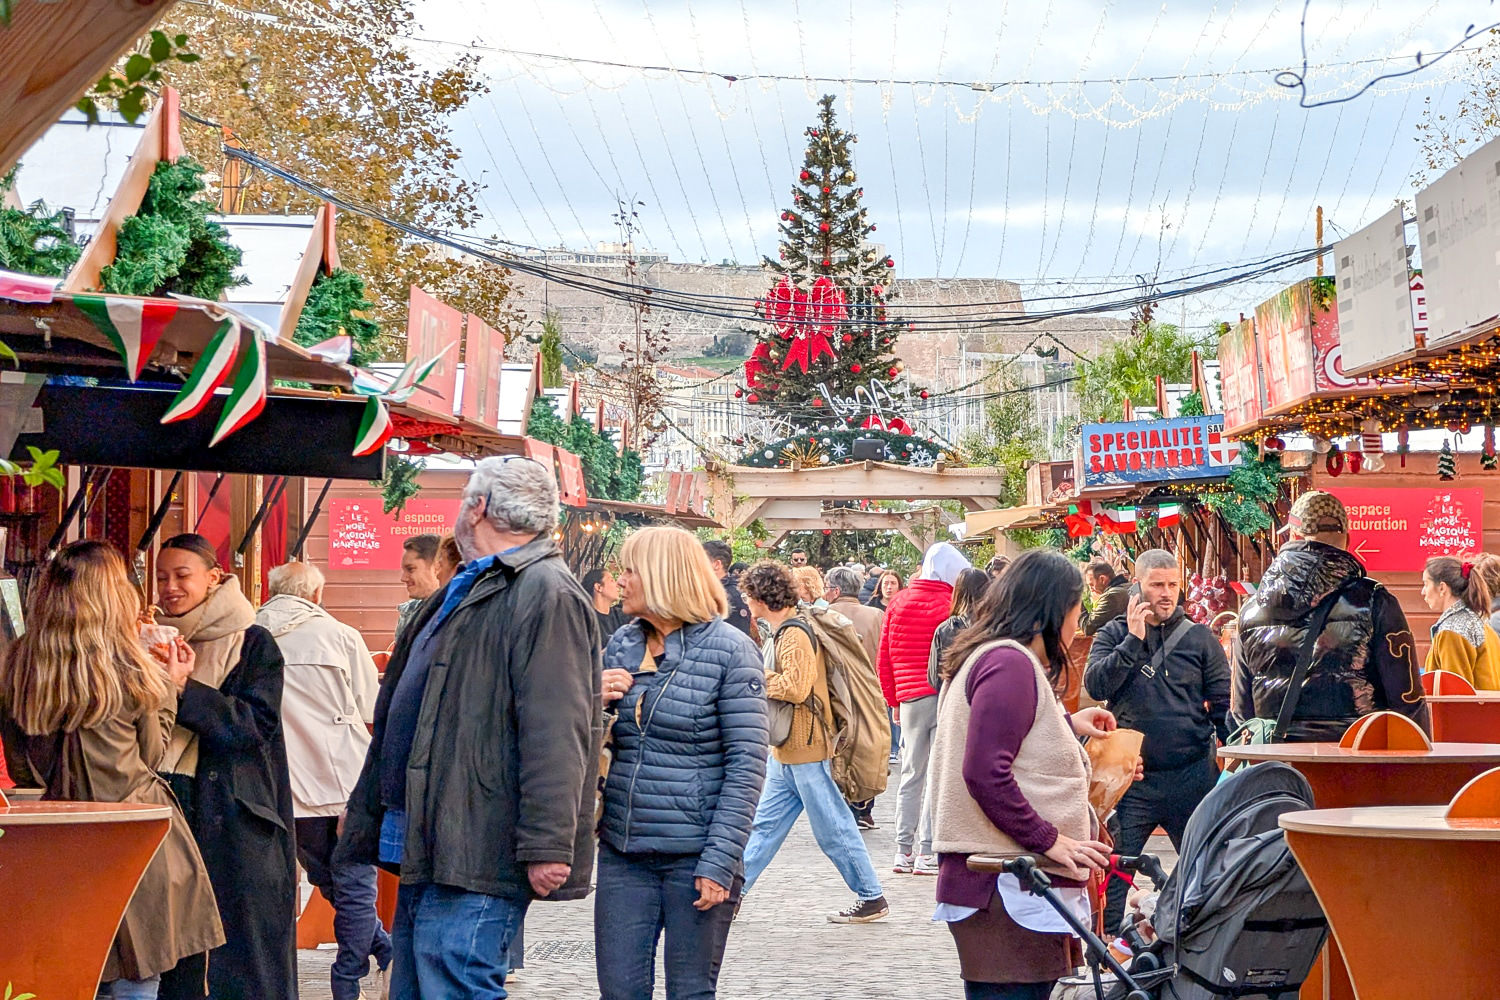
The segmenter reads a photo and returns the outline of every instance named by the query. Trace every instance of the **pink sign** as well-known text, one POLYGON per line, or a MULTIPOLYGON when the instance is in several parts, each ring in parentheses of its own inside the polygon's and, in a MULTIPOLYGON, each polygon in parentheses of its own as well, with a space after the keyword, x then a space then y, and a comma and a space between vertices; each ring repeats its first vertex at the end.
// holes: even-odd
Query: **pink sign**
POLYGON ((328 508, 329 542, 328 569, 333 570, 374 570, 395 572, 399 569, 404 544, 407 539, 422 534, 443 535, 452 531, 460 505, 460 500, 409 500, 404 509, 385 514, 381 498, 369 499, 331 499, 328 508))
POLYGON ((1266 412, 1274 414, 1313 395, 1316 385, 1312 330, 1312 305, 1309 283, 1305 281, 1290 286, 1257 307, 1255 311, 1255 332, 1265 383, 1266 412))
POLYGON ((503 363, 504 337, 474 314, 468 314, 466 321, 465 362, 465 377, 461 413, 464 418, 492 430, 498 430, 498 379, 503 363))
POLYGON ((1344 502, 1350 521, 1349 551, 1359 558, 1370 572, 1420 572, 1432 556, 1473 554, 1482 550, 1483 489, 1477 488, 1361 488, 1332 486, 1324 488, 1344 502))
POLYGON ((439 358, 437 363, 408 401, 409 406, 445 420, 452 421, 463 315, 413 284, 411 288, 407 334, 407 361, 439 358))
POLYGON ((1222 388, 1225 432, 1231 433, 1250 428, 1259 421, 1263 413, 1263 394, 1253 321, 1246 319, 1231 328, 1220 340, 1218 355, 1222 388))

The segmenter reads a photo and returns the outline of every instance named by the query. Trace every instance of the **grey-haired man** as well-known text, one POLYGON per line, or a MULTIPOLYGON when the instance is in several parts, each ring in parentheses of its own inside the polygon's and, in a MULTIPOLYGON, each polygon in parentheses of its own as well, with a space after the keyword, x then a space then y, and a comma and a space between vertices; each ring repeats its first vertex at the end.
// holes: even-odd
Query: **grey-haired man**
POLYGON ((391 994, 397 1000, 505 997, 506 953, 533 898, 578 899, 587 894, 592 867, 594 802, 601 728, 600 639, 592 605, 563 560, 552 535, 558 519, 557 485, 550 471, 529 459, 480 460, 465 489, 455 531, 465 566, 417 615, 396 646, 377 705, 373 743, 349 807, 338 856, 380 864, 402 876, 392 941, 391 994))

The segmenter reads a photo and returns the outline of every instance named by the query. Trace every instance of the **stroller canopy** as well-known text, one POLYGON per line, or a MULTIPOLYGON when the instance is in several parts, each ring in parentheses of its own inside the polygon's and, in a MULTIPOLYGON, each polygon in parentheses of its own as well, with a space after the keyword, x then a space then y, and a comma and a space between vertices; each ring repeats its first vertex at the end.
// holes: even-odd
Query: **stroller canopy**
POLYGON ((1200 804, 1186 827, 1178 865, 1163 888, 1153 922, 1160 937, 1183 953, 1199 950, 1221 930, 1234 931, 1251 909, 1283 888, 1289 879, 1301 879, 1300 870, 1286 845, 1277 821, 1283 813, 1313 808, 1312 791, 1306 779, 1292 767, 1278 762, 1267 762, 1241 770, 1218 785, 1200 804))

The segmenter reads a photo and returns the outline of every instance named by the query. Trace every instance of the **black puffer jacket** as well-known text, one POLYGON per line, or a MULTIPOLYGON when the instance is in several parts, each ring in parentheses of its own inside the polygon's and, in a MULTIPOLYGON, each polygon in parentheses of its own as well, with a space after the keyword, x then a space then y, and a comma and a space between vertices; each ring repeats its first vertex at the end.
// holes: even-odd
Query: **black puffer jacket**
POLYGON ((1336 589, 1341 592, 1316 647, 1286 739, 1291 742, 1336 742, 1353 721, 1376 710, 1392 710, 1407 715, 1430 733, 1430 723, 1415 660, 1413 637, 1395 596, 1366 574, 1360 561, 1346 551, 1316 541, 1294 540, 1283 546, 1263 577, 1259 590, 1243 606, 1236 649, 1231 708, 1231 726, 1253 717, 1276 719, 1315 607, 1336 589))

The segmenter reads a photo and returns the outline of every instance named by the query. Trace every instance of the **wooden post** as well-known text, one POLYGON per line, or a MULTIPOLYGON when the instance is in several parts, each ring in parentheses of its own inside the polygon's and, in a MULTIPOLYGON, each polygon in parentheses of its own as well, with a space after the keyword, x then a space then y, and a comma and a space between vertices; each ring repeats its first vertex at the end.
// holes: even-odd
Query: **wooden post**
MULTIPOLYGON (((1320 204, 1316 209, 1315 236, 1317 248, 1321 251, 1324 247, 1324 210, 1320 204)), ((1322 253, 1320 252, 1317 258, 1316 267, 1316 275, 1320 277, 1324 276, 1324 259, 1322 253)))

